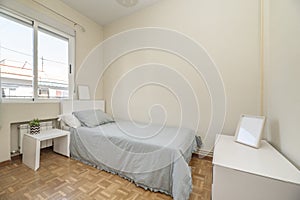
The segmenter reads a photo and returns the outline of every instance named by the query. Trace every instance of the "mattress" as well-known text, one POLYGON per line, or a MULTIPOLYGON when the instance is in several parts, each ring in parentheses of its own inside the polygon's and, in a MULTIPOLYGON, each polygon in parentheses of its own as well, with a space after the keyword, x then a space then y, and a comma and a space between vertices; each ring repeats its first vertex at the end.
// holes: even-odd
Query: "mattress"
POLYGON ((191 170, 188 164, 191 158, 192 152, 196 150, 197 143, 194 131, 184 128, 170 127, 159 125, 150 125, 119 120, 114 123, 110 123, 92 128, 85 127, 71 128, 71 136, 70 151, 72 157, 85 163, 106 171, 116 174, 133 182, 139 186, 152 191, 165 193, 172 196, 176 200, 183 200, 188 199, 192 189, 192 185, 191 170))

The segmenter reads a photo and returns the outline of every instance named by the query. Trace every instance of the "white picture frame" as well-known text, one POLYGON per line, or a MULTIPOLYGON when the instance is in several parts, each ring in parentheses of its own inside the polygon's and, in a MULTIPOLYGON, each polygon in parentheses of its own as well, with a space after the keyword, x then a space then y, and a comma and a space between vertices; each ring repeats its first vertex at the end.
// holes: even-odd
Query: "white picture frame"
POLYGON ((259 148, 262 135, 262 133, 265 121, 265 117, 264 116, 260 116, 248 115, 242 114, 239 121, 235 134, 235 141, 239 143, 247 145, 255 148, 259 148))
POLYGON ((78 85, 78 99, 81 100, 90 100, 90 96, 89 87, 85 85, 78 85))

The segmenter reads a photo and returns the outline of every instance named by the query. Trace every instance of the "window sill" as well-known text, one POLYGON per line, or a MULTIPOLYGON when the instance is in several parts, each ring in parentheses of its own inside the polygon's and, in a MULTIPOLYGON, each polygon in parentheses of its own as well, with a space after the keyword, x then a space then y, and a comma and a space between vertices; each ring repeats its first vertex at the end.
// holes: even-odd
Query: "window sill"
POLYGON ((23 99, 2 99, 0 102, 4 104, 13 104, 18 103, 27 104, 25 103, 33 104, 38 103, 36 104, 47 103, 60 103, 61 101, 62 100, 66 100, 68 99, 42 99, 34 100, 34 101, 30 99, 27 100, 23 99))

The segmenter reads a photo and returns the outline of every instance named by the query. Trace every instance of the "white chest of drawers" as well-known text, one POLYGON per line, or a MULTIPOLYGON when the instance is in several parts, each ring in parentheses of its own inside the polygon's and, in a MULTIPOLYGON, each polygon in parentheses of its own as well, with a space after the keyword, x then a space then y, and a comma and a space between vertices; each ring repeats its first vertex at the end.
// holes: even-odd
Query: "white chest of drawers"
POLYGON ((300 200, 300 171, 266 141, 262 141, 259 149, 253 148, 234 142, 234 136, 227 136, 221 135, 217 137, 214 151, 213 166, 212 200, 300 200))

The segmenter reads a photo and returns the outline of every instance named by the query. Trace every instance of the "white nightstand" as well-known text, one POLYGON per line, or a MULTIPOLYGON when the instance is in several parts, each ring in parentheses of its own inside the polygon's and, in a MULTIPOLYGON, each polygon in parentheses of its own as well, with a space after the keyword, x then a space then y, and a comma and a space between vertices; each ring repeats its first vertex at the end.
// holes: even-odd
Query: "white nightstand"
POLYGON ((58 129, 50 129, 45 131, 41 131, 40 134, 33 135, 29 134, 24 134, 23 139, 23 155, 22 157, 23 163, 32 169, 36 171, 39 167, 40 163, 40 149, 41 141, 52 139, 53 139, 54 143, 54 147, 53 150, 58 153, 64 155, 68 157, 70 156, 69 148, 70 140, 70 133, 67 131, 62 130, 58 129))

